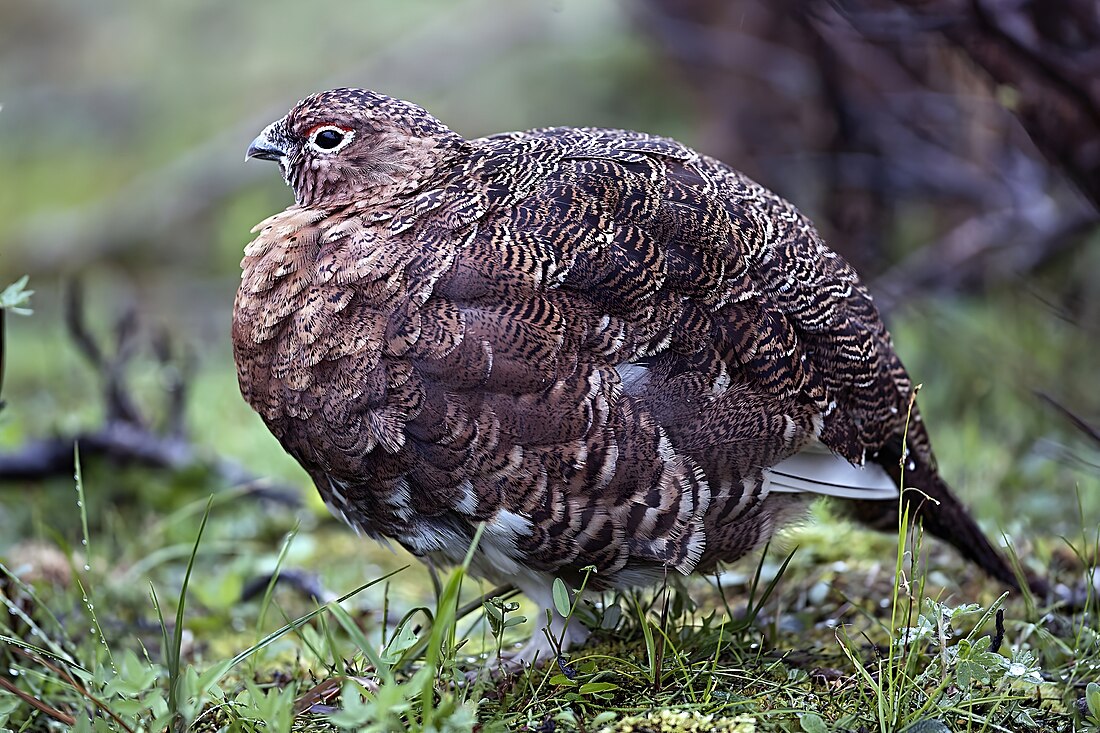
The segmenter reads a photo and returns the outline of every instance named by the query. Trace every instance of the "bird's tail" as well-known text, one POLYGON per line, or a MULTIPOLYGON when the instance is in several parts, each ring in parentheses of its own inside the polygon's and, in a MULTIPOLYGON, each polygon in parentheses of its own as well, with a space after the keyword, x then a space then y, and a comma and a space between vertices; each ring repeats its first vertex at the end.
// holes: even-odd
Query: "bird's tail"
MULTIPOLYGON (((903 497, 911 519, 920 519, 925 530, 954 546, 968 560, 980 567, 986 574, 1016 590, 1020 590, 1020 583, 1013 568, 1003 553, 992 544, 966 509, 939 474, 929 451, 920 457, 911 456, 907 461, 903 475, 901 463, 901 445, 884 448, 875 459, 899 485, 904 481, 903 497)), ((850 503, 850 513, 864 524, 882 531, 897 531, 900 505, 896 499, 887 501, 856 501, 850 503)), ((1048 597, 1050 590, 1048 581, 1026 572, 1026 582, 1031 592, 1041 598, 1048 597)))

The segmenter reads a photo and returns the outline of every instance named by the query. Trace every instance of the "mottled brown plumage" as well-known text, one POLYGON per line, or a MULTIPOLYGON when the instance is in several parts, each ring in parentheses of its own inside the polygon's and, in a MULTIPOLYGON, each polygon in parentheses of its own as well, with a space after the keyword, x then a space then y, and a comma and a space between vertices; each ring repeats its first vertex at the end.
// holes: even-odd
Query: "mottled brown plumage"
MULTIPOLYGON (((368 535, 395 539, 417 555, 459 560, 480 521, 487 524, 474 564, 475 572, 535 592, 554 575, 572 579, 588 564, 597 568, 589 587, 631 585, 736 559, 766 541, 783 520, 797 513, 807 476, 784 487, 788 457, 821 444, 853 464, 880 464, 896 479, 912 386, 869 295, 850 265, 826 247, 808 220, 787 202, 723 164, 668 139, 620 130, 551 128, 465 141, 416 105, 362 90, 340 89, 309 97, 255 140, 249 155, 278 160, 298 203, 262 223, 246 251, 232 328, 241 391, 285 447, 307 469, 331 509, 368 535)), ((926 432, 914 410, 909 432, 906 482, 941 503, 922 505, 926 525, 1002 581, 1014 583, 1012 573, 938 477, 926 432)), ((853 510, 867 522, 895 522, 897 502, 874 486, 839 493, 859 500, 853 510)))

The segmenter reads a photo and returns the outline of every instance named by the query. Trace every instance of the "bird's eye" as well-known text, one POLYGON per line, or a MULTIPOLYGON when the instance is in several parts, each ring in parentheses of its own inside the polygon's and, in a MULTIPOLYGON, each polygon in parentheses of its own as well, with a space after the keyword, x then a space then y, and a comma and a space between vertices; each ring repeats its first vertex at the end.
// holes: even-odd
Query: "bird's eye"
POLYGON ((323 149, 332 149, 339 145, 343 140, 343 134, 335 130, 327 129, 319 132, 314 139, 317 146, 323 149))
POLYGON ((339 149, 349 142, 353 134, 351 130, 343 130, 334 126, 326 126, 317 129, 310 138, 310 142, 312 146, 319 150, 327 152, 331 152, 339 149))

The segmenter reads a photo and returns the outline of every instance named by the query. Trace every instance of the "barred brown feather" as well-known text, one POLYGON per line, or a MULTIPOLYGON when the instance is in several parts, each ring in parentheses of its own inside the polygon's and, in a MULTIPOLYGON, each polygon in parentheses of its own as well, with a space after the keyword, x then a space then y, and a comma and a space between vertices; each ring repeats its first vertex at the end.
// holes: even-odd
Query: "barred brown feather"
MULTIPOLYGON (((246 251, 232 328, 241 391, 282 443, 304 466, 333 510, 368 535, 395 539, 417 555, 461 559, 479 521, 488 526, 474 568, 496 578, 576 576, 585 565, 597 566, 592 588, 635 584, 673 570, 687 573, 736 559, 763 543, 800 504, 795 494, 770 493, 764 472, 817 440, 853 464, 869 459, 896 471, 912 386, 865 287, 848 264, 825 246, 809 221, 787 202, 729 167, 669 139, 618 130, 550 128, 465 141, 417 106, 363 90, 342 89, 311 96, 266 130, 253 148, 279 160, 298 203, 264 222, 246 251), (351 139, 333 154, 310 142, 318 126, 335 126, 351 139)), ((937 475, 927 435, 916 412, 908 438, 911 482, 941 505, 922 504, 929 526, 994 575, 1013 584, 1012 573, 937 475)), ((858 504, 863 519, 894 517, 897 501, 858 504)))

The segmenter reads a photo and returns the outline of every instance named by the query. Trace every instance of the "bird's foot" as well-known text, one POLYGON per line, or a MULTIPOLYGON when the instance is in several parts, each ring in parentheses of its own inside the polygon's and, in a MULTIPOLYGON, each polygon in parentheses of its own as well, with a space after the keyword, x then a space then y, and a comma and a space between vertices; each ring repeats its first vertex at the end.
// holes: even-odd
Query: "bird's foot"
POLYGON ((568 676, 572 671, 561 652, 583 645, 589 635, 589 630, 575 619, 566 626, 562 618, 555 616, 549 627, 542 628, 518 649, 491 655, 480 669, 472 670, 466 673, 467 681, 471 683, 481 678, 493 679, 515 675, 553 660, 561 667, 563 673, 568 676))

